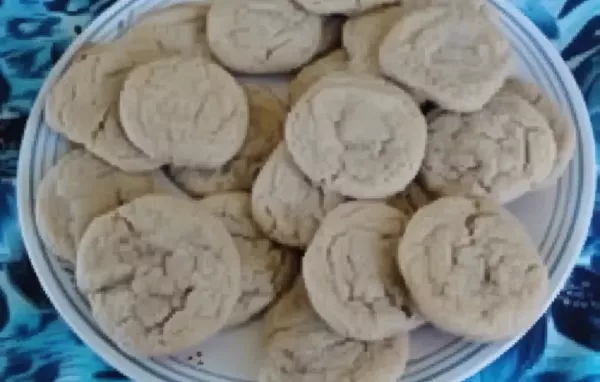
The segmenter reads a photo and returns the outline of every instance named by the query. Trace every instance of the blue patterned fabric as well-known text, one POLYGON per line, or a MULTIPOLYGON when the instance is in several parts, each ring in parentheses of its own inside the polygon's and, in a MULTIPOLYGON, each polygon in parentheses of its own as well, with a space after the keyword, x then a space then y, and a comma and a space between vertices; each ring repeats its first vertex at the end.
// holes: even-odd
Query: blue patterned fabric
MULTIPOLYGON (((104 363, 75 336, 54 310, 42 291, 27 259, 20 236, 16 215, 16 204, 14 179, 19 146, 28 111, 47 72, 69 43, 93 18, 115 0, 0 0, 0 382, 28 382, 117 381, 126 379, 104 363)), ((566 286, 545 316, 541 318, 522 340, 490 366, 472 378, 468 382, 600 382, 600 205, 598 205, 586 244, 576 268, 566 286)), ((600 130, 600 0, 513 0, 557 46, 572 69, 588 104, 594 128, 600 130)))

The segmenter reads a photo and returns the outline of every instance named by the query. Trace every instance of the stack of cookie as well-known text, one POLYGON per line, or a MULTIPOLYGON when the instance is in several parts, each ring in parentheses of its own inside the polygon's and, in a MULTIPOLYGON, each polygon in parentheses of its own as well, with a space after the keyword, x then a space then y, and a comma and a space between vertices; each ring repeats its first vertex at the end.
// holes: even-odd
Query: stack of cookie
POLYGON ((553 185, 565 170, 574 152, 574 128, 558 107, 535 86, 513 76, 510 46, 495 26, 493 11, 481 0, 392 1, 218 0, 211 5, 185 3, 147 14, 114 42, 85 46, 50 92, 45 113, 48 125, 80 147, 67 154, 46 175, 37 193, 36 212, 41 237, 55 254, 75 268, 78 288, 85 294, 98 324, 121 348, 138 355, 161 355, 184 350, 227 328, 242 324, 266 311, 266 358, 260 374, 260 381, 395 381, 402 373, 409 355, 408 333, 428 322, 450 333, 486 342, 518 335, 534 321, 546 298, 548 277, 543 261, 521 224, 501 206, 533 190, 553 185))

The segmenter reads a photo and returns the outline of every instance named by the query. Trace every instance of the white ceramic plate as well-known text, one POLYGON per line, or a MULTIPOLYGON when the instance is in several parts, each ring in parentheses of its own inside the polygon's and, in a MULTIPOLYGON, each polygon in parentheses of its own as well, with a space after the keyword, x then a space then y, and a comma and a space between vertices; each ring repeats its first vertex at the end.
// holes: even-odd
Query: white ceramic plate
MULTIPOLYGON (((43 107, 49 89, 64 70, 75 51, 88 41, 109 41, 117 37, 140 15, 150 10, 181 2, 183 0, 120 0, 92 23, 67 51, 51 72, 39 94, 28 121, 21 149, 18 172, 18 199, 19 215, 25 242, 32 264, 46 292, 59 312, 81 338, 104 359, 132 379, 147 382, 152 381, 255 382, 262 353, 259 338, 260 322, 255 322, 244 327, 221 334, 189 351, 168 357, 149 359, 135 358, 121 351, 96 326, 84 299, 77 291, 71 274, 63 269, 59 263, 42 244, 34 220, 34 197, 39 181, 65 150, 66 141, 48 129, 44 122, 43 107)), ((526 196, 509 206, 522 220, 537 243, 550 271, 550 293, 548 306, 565 281, 583 245, 592 213, 595 189, 594 141, 587 111, 578 87, 569 70, 549 41, 522 15, 512 5, 500 0, 491 0, 500 13, 500 26, 510 41, 518 58, 519 74, 536 82, 559 102, 577 126, 577 149, 575 157, 563 178, 555 188, 526 196)), ((402 382, 458 381, 470 376, 495 359, 515 341, 489 344, 472 343, 440 332, 430 327, 424 327, 411 336, 412 356, 402 382)))

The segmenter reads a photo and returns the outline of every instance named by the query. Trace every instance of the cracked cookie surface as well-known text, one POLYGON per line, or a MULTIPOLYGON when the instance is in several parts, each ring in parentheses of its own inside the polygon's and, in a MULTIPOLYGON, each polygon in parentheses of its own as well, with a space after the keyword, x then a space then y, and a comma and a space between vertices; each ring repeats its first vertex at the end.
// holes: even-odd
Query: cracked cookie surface
POLYGON ((297 68, 309 61, 318 52, 323 36, 323 21, 321 17, 309 13, 299 7, 292 0, 220 0, 212 4, 207 17, 207 33, 209 45, 213 53, 222 64, 235 71, 254 74, 287 72, 297 68))
POLYGON ((214 170, 171 167, 168 171, 174 182, 192 196, 199 197, 227 191, 250 190, 254 180, 271 153, 277 145, 283 138, 283 125, 287 112, 286 106, 269 87, 253 84, 242 85, 246 91, 249 107, 249 125, 247 135, 240 151, 236 153, 234 157, 223 166, 214 170))
POLYGON ((544 94, 544 93, 538 86, 531 82, 515 77, 510 77, 500 92, 514 92, 525 99, 541 113, 546 118, 553 133, 557 148, 557 153, 555 161, 550 174, 535 187, 541 189, 552 186, 558 181, 565 171, 574 155, 576 143, 576 133, 574 125, 571 121, 561 110, 560 106, 553 100, 544 94))
POLYGON ((398 247, 398 263, 413 297, 423 315, 436 326, 451 333, 482 341, 502 340, 517 335, 534 323, 544 306, 548 291, 548 273, 540 255, 518 219, 491 200, 478 198, 445 197, 423 208, 412 218, 398 247))
POLYGON ((362 201, 343 203, 327 215, 308 248, 303 259, 303 276, 310 299, 315 310, 333 330, 346 337, 368 341, 378 341, 413 329, 424 323, 420 315, 416 312, 396 263, 396 256, 398 241, 404 231, 408 218, 400 211, 383 203, 362 201))
POLYGON ((400 335, 379 342, 367 342, 345 338, 334 332, 320 319, 311 306, 304 286, 300 278, 291 291, 284 295, 266 316, 265 323, 267 342, 267 355, 259 373, 259 382, 308 382, 353 381, 389 382, 398 380, 404 371, 409 354, 408 334, 400 335))
POLYGON ((177 166, 183 166, 207 168, 217 168, 223 165, 233 157, 241 147, 247 134, 249 119, 247 98, 242 88, 233 77, 220 67, 201 58, 174 57, 154 61, 148 64, 136 67, 128 76, 120 95, 120 115, 125 132, 132 142, 153 159, 177 166))
POLYGON ((430 7, 407 13, 390 31, 384 39, 379 50, 379 62, 383 73, 396 81, 411 88, 424 93, 426 97, 446 109, 462 112, 471 112, 480 109, 501 87, 512 68, 512 52, 508 42, 484 13, 473 9, 450 10, 446 7, 430 7))
POLYGON ((261 312, 279 296, 292 282, 296 277, 299 270, 297 255, 281 246, 274 243, 261 232, 251 217, 251 208, 250 195, 242 192, 235 193, 225 193, 208 197, 198 202, 200 206, 222 220, 226 228, 232 237, 240 255, 241 261, 241 295, 226 325, 233 326, 242 324, 261 312))
POLYGON ((321 0, 296 0, 296 2, 309 11, 318 14, 341 14, 352 15, 381 6, 398 2, 398 0, 329 0, 325 1, 321 0))
POLYGON ((206 37, 206 16, 208 12, 209 6, 205 4, 186 3, 171 6, 145 14, 128 30, 121 39, 128 44, 138 44, 150 41, 158 44, 162 50, 179 54, 200 55, 208 59, 210 54, 206 37))
POLYGON ((321 221, 327 213, 341 203, 345 199, 340 195, 334 192, 325 191, 319 187, 312 184, 296 166, 282 141, 273 152, 259 173, 252 189, 252 213, 255 220, 260 227, 272 240, 285 245, 298 248, 304 248, 310 243, 321 221))
POLYGON ((46 244, 56 256, 75 264, 77 247, 85 230, 92 219, 140 196, 152 192, 154 184, 153 178, 148 174, 140 175, 127 174, 103 162, 84 150, 76 149, 66 154, 46 173, 37 190, 35 212, 37 225, 41 236, 46 244))
POLYGON ((46 121, 51 128, 63 134, 72 141, 83 145, 90 151, 107 162, 125 171, 134 172, 153 170, 165 164, 150 158, 130 142, 122 128, 118 114, 118 99, 126 74, 135 66, 162 56, 160 48, 155 42, 145 41, 135 45, 118 42, 111 45, 93 45, 80 51, 69 68, 51 89, 46 102, 45 115, 46 121))
POLYGON ((442 113, 429 124, 428 148, 421 170, 422 179, 426 188, 441 195, 472 195, 489 196, 503 203, 507 203, 530 191, 534 185, 546 179, 552 168, 556 157, 556 145, 553 134, 545 118, 531 105, 524 99, 515 94, 498 94, 481 111, 470 114, 442 113))
POLYGON ((335 73, 324 77, 309 89, 292 108, 285 125, 285 139, 289 150, 296 164, 315 184, 352 198, 376 199, 389 197, 403 190, 416 176, 425 152, 427 134, 426 121, 417 105, 405 91, 381 79, 353 74, 335 73))
POLYGON ((123 349, 133 354, 151 356, 173 353, 196 345, 224 327, 240 295, 240 256, 230 235, 221 221, 207 212, 194 201, 167 195, 147 195, 95 219, 86 231, 79 247, 76 274, 78 288, 88 297, 94 317, 102 329, 123 349))

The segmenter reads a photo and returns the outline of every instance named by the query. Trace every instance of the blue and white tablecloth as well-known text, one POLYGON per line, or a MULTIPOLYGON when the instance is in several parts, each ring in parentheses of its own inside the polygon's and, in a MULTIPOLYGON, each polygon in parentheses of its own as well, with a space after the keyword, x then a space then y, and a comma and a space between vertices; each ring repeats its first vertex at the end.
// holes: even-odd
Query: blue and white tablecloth
MULTIPOLYGON (((21 239, 16 215, 15 176, 19 145, 29 109, 46 74, 73 38, 97 15, 112 4, 115 0, 0 0, 0 382, 101 381, 126 380, 123 376, 108 366, 79 340, 57 314, 43 293, 27 259, 21 239)), ((600 382, 600 204, 590 229, 589 237, 578 264, 567 285, 546 314, 521 341, 494 363, 468 382, 600 382)), ((513 0, 557 46, 572 69, 587 102, 595 130, 600 131, 600 0, 513 0)))

